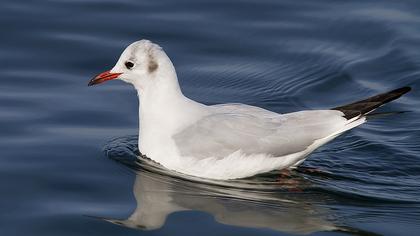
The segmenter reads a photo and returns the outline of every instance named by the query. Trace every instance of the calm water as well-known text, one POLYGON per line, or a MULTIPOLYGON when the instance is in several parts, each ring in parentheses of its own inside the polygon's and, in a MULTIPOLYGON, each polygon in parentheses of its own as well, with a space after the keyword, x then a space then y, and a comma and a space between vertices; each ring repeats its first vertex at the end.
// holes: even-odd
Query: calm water
POLYGON ((420 105, 420 4, 415 0, 393 1, 290 1, 224 1, 148 0, 26 1, 4 0, 0 3, 0 23, 2 31, 0 39, 0 185, 0 235, 279 235, 302 234, 327 235, 415 235, 420 233, 420 105), (281 113, 300 110, 333 107, 407 84, 414 90, 403 98, 385 107, 381 111, 412 111, 407 113, 378 118, 342 136, 313 154, 299 171, 283 175, 274 172, 245 180, 225 182, 205 182, 170 173, 146 160, 136 161, 137 107, 136 93, 130 86, 118 81, 95 87, 85 86, 92 76, 113 66, 122 50, 130 43, 141 38, 148 38, 160 44, 168 53, 176 66, 184 93, 191 98, 207 104, 239 102, 260 106, 281 113))

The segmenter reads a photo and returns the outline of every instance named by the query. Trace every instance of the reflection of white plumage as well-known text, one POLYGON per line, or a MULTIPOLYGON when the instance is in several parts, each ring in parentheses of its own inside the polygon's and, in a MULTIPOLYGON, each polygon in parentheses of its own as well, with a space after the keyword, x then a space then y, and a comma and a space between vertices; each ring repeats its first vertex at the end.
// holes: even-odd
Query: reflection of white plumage
MULTIPOLYGON (((160 174, 141 170, 137 172, 133 190, 137 204, 136 208, 129 218, 121 220, 103 218, 104 220, 131 228, 150 230, 158 229, 165 225, 167 217, 175 212, 186 211, 199 211, 206 212, 212 215, 216 221, 224 224, 243 227, 264 228, 296 234, 308 234, 319 231, 337 231, 350 232, 355 230, 337 225, 328 208, 324 207, 326 196, 320 195, 286 193, 281 191, 275 183, 275 191, 265 182, 253 182, 233 183, 227 186, 214 185, 204 182, 187 181, 160 174), (243 191, 244 188, 251 188, 253 191, 243 191)), ((300 187, 310 184, 303 179, 296 179, 300 187)))
POLYGON ((170 60, 159 46, 146 40, 141 40, 127 47, 112 70, 102 73, 90 81, 89 86, 116 78, 132 84, 138 92, 140 100, 139 115, 140 121, 139 148, 142 153, 169 169, 196 176, 217 179, 229 179, 246 177, 276 169, 290 168, 298 165, 304 161, 308 154, 340 134, 365 122, 365 115, 383 104, 399 97, 411 89, 406 87, 376 96, 365 100, 329 110, 317 110, 296 112, 287 114, 279 114, 256 107, 240 104, 228 104, 209 106, 190 100, 183 95, 179 86, 175 70, 170 60))

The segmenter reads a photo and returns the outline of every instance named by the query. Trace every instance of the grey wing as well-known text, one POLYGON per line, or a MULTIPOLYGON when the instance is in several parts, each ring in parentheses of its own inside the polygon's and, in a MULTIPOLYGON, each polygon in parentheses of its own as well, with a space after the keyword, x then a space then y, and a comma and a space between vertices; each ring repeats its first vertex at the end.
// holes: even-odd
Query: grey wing
POLYGON ((344 127, 347 122, 340 111, 325 110, 305 111, 290 113, 282 115, 259 108, 240 104, 228 104, 222 105, 214 106, 215 111, 210 115, 204 117, 188 127, 173 136, 173 138, 182 156, 188 156, 198 158, 203 158, 212 157, 223 158, 236 151, 240 150, 244 153, 249 154, 256 154, 260 153, 269 154, 275 156, 281 156, 305 150, 310 145, 318 139, 323 138, 335 132, 344 127))

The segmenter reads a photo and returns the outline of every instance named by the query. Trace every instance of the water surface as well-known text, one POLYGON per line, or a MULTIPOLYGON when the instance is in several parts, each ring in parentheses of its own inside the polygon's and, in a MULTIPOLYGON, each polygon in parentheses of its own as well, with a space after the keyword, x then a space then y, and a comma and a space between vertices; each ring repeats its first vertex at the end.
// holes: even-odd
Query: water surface
POLYGON ((0 9, 1 40, 0 67, 0 170, 1 196, 0 231, 2 235, 280 235, 310 234, 323 235, 417 235, 420 231, 420 134, 419 108, 420 42, 420 4, 416 1, 285 1, 264 0, 260 1, 161 0, 87 1, 20 1, 4 0, 0 9), (94 87, 86 87, 91 76, 111 68, 124 48, 130 43, 143 38, 158 42, 174 61, 184 94, 206 104, 239 102, 258 106, 281 113, 309 109, 330 108, 391 89, 408 85, 414 88, 410 94, 384 107, 380 111, 411 111, 406 113, 377 118, 343 135, 311 155, 299 171, 288 173, 274 172, 244 180, 224 182, 203 181, 168 172, 146 160, 136 161, 137 109, 138 102, 134 91, 130 86, 117 81, 94 87))

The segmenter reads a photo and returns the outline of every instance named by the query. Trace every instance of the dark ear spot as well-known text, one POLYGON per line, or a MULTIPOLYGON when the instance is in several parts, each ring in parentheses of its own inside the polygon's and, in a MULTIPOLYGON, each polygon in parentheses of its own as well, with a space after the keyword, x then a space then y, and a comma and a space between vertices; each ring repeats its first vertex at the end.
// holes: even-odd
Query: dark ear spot
POLYGON ((149 73, 152 73, 157 70, 158 66, 158 65, 154 58, 152 57, 154 56, 149 55, 148 70, 149 73))
POLYGON ((149 60, 148 71, 150 73, 151 73, 155 71, 156 69, 157 71, 158 66, 157 62, 153 60, 151 60, 150 62, 149 60))

